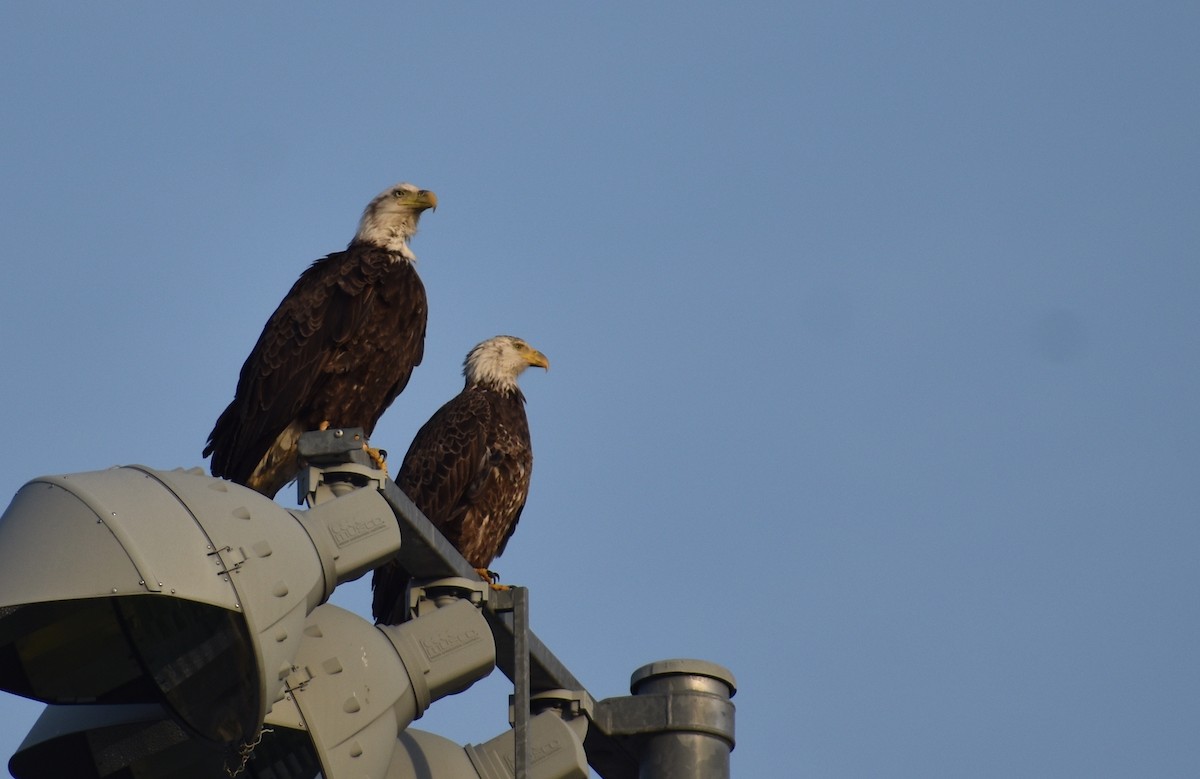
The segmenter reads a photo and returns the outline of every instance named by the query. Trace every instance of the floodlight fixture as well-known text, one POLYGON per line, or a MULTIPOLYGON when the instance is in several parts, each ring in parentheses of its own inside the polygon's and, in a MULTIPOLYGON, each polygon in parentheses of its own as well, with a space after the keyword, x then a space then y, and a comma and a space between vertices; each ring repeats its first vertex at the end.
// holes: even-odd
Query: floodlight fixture
MULTIPOLYGON (((331 779, 339 774, 325 774, 314 741, 306 731, 273 723, 242 766, 229 766, 201 742, 191 738, 157 705, 77 706, 48 706, 8 765, 15 779, 213 779, 234 774, 241 779, 331 779)), ((510 779, 516 775, 513 769, 514 732, 510 729, 483 744, 462 746, 443 737, 410 727, 392 738, 390 760, 381 769, 378 765, 363 766, 351 775, 381 779, 510 779)), ((530 737, 533 760, 527 779, 586 779, 588 772, 586 756, 574 725, 547 711, 530 720, 530 737)))
POLYGON ((230 748, 254 740, 266 714, 283 696, 308 615, 329 597, 338 583, 358 577, 398 551, 400 536, 393 511, 377 489, 357 489, 306 510, 288 510, 252 490, 204 474, 200 469, 159 471, 142 466, 127 466, 101 471, 37 478, 20 488, 0 521, 0 690, 51 703, 161 704, 191 735, 230 748))
MULTIPOLYGON (((386 775, 387 779, 429 779, 433 777, 454 777, 458 779, 512 779, 515 775, 514 764, 515 732, 511 729, 482 744, 462 746, 441 736, 416 729, 408 729, 400 734, 386 775)), ((529 745, 532 757, 527 779, 585 779, 589 776, 586 755, 577 732, 555 712, 545 712, 531 718, 529 724, 529 745)))
POLYGON ((48 706, 9 764, 17 779, 50 779, 63 776, 91 779, 153 778, 198 779, 237 774, 248 779, 350 779, 387 777, 401 733, 436 700, 464 689, 494 669, 495 646, 478 604, 462 598, 400 626, 373 626, 354 614, 330 604, 319 606, 305 621, 284 697, 272 707, 254 741, 237 750, 222 750, 184 730, 159 704, 48 706))
POLYGON ((288 694, 269 713, 265 724, 275 732, 263 738, 275 738, 284 727, 306 732, 320 761, 324 778, 383 777, 399 733, 439 698, 461 691, 490 673, 495 665, 495 643, 478 604, 468 599, 457 599, 417 619, 395 626, 372 626, 352 613, 326 603, 309 617, 295 662, 296 670, 288 680, 288 694))

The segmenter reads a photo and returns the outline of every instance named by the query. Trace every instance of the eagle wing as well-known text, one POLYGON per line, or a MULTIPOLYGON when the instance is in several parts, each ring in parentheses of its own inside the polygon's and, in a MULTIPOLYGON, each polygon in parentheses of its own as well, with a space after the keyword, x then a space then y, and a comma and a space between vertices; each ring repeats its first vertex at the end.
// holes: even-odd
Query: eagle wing
MULTIPOLYGON (((241 370, 235 398, 216 423, 203 455, 213 454, 212 473, 245 484, 266 453, 289 426, 298 423, 303 431, 325 421, 307 417, 332 413, 325 405, 342 392, 340 387, 334 393, 331 379, 357 371, 376 351, 361 346, 377 344, 379 336, 365 325, 377 319, 373 311, 381 304, 401 303, 381 299, 377 281, 390 262, 384 252, 365 250, 380 257, 358 257, 353 250, 332 254, 313 263, 299 278, 268 321, 241 370)), ((397 378, 378 390, 379 398, 363 419, 330 419, 338 426, 364 426, 368 435, 381 414, 405 386, 413 368, 423 357, 426 305, 422 288, 408 313, 415 327, 404 327, 385 335, 402 341, 392 353, 407 355, 397 378)))
POLYGON ((483 393, 465 390, 437 411, 418 432, 409 448, 397 477, 397 483, 442 533, 453 541, 463 515, 474 502, 486 477, 486 464, 490 457, 489 442, 493 416, 491 404, 483 393))

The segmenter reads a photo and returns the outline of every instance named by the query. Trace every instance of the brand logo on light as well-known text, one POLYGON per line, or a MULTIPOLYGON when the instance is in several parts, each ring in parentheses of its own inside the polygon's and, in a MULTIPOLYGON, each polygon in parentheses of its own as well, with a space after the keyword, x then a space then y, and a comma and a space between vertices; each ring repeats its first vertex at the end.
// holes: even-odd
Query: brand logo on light
POLYGON ((330 531, 335 543, 339 548, 351 543, 365 536, 382 530, 386 527, 384 518, 380 517, 366 519, 356 519, 335 527, 331 527, 330 531))
POLYGON ((429 638, 421 641, 421 646, 427 658, 431 660, 479 640, 480 636, 477 630, 472 629, 460 634, 444 634, 435 638, 429 638))

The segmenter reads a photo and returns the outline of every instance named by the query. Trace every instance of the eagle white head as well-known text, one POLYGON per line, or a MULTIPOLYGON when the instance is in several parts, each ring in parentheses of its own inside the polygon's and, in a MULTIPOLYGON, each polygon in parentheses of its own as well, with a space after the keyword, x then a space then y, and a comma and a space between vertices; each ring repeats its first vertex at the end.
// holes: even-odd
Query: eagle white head
POLYGON ((549 370, 549 362, 546 356, 523 340, 514 336, 500 335, 484 341, 477 345, 469 352, 464 361, 463 372, 467 385, 484 385, 501 392, 517 391, 517 378, 527 367, 534 366, 549 370))
POLYGON ((408 245, 409 239, 416 234, 420 214, 427 209, 435 209, 438 203, 436 195, 432 191, 420 189, 411 183, 400 183, 379 194, 365 208, 352 244, 363 243, 380 247, 400 254, 405 260, 414 261, 415 257, 408 245))

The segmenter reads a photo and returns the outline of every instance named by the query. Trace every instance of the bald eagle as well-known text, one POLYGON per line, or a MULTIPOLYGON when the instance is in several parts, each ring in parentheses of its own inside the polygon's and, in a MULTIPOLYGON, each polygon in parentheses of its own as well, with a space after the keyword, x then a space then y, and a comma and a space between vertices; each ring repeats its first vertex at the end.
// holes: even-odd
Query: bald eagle
MULTIPOLYGON (((470 351, 464 362, 465 389, 440 408, 418 431, 396 476, 396 484, 479 572, 487 578, 487 566, 502 553, 514 531, 528 496, 533 458, 524 398, 516 379, 530 365, 549 370, 548 358, 521 339, 503 334, 480 343, 470 351)), ((406 605, 404 596, 409 576, 396 559, 377 568, 373 577, 373 615, 378 623, 395 624, 405 620, 406 605)))
POLYGON ((365 208, 356 234, 346 249, 315 261, 299 278, 271 316, 241 370, 234 398, 217 420, 202 455, 212 455, 211 472, 272 497, 298 473, 297 442, 302 432, 327 427, 361 427, 369 437, 381 415, 408 383, 412 370, 422 361, 427 317, 427 297, 407 241, 416 233, 421 212, 437 206, 435 193, 403 182, 379 194, 365 208))

